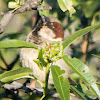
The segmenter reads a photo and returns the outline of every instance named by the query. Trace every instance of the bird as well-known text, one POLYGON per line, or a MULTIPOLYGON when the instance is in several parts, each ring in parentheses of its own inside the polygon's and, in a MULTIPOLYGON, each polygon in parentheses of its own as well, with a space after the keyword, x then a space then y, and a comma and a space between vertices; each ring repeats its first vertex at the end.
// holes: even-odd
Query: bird
MULTIPOLYGON (((26 36, 25 41, 32 43, 33 43, 39 48, 37 49, 45 48, 46 44, 59 41, 62 44, 64 38, 64 34, 62 26, 60 22, 57 18, 53 17, 47 17, 43 15, 42 14, 36 25, 30 33, 26 36)), ((42 71, 41 69, 40 71, 40 68, 38 66, 33 60, 38 59, 38 57, 39 51, 33 48, 21 48, 20 51, 20 60, 22 64, 22 67, 27 67, 32 69, 34 74, 35 75, 43 82, 45 82, 45 73, 46 69, 44 66, 42 71)), ((70 69, 64 61, 63 59, 60 59, 53 63, 61 68, 61 70, 65 70, 65 73, 63 75, 64 77, 68 77, 70 74, 70 69)), ((53 84, 53 78, 51 72, 52 71, 50 71, 48 83, 51 84, 53 84)))

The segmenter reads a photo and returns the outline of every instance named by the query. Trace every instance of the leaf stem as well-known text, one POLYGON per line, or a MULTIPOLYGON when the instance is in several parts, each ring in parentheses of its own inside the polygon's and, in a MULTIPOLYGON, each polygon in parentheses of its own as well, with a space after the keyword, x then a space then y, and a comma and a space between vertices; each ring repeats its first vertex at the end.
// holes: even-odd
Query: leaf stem
POLYGON ((45 84, 45 95, 47 93, 48 87, 48 82, 50 69, 50 64, 47 64, 46 71, 45 84))
POLYGON ((33 74, 29 74, 31 77, 32 78, 38 81, 43 88, 45 86, 43 82, 36 76, 33 74))
POLYGON ((40 99, 41 100, 43 100, 45 96, 44 94, 40 99))
POLYGON ((46 95, 48 91, 48 82, 50 70, 50 63, 48 63, 46 67, 45 80, 45 84, 43 92, 43 95, 40 100, 44 100, 43 99, 46 95))

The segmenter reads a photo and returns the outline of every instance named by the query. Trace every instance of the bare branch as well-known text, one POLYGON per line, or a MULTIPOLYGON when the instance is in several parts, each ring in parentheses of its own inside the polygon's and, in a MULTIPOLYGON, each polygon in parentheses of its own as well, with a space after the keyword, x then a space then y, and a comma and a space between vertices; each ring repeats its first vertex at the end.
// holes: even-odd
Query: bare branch
POLYGON ((42 1, 43 0, 30 0, 32 1, 26 2, 22 5, 21 6, 21 7, 16 10, 9 11, 5 14, 4 15, 0 22, 0 34, 3 33, 6 27, 11 20, 15 14, 24 13, 22 12, 30 11, 34 9, 38 9, 37 8, 42 1))
POLYGON ((15 14, 22 13, 26 11, 30 11, 36 9, 37 9, 37 8, 41 2, 43 0, 33 0, 25 3, 18 9, 14 12, 15 14))
POLYGON ((14 66, 18 60, 19 58, 19 54, 18 54, 15 59, 11 62, 12 63, 7 66, 7 71, 11 70, 14 66))
MULTIPOLYGON (((43 91, 41 90, 37 90, 39 89, 33 88, 33 89, 27 86, 25 86, 22 84, 18 82, 15 81, 10 84, 4 84, 2 87, 8 90, 16 90, 21 89, 25 90, 25 92, 30 94, 31 93, 38 94, 42 96, 43 95, 43 91)), ((47 96, 58 97, 59 97, 57 92, 53 91, 52 91, 48 93, 47 96)))
POLYGON ((12 18, 14 16, 13 11, 10 11, 6 13, 3 17, 0 22, 0 33, 4 33, 2 32, 6 29, 5 28, 8 24, 12 18))
POLYGON ((3 88, 10 90, 14 89, 12 90, 22 89, 26 91, 27 93, 34 92, 32 93, 43 95, 43 91, 40 91, 34 88, 34 89, 29 88, 28 86, 24 86, 24 85, 18 82, 15 81, 10 84, 7 84, 3 85, 3 88))
POLYGON ((5 60, 2 55, 2 54, 0 50, 0 55, 1 59, 6 66, 8 66, 7 62, 5 60))
POLYGON ((3 16, 4 14, 4 13, 0 11, 0 16, 3 16))
POLYGON ((51 10, 53 8, 50 6, 46 6, 42 7, 38 7, 37 10, 51 10))
POLYGON ((1 52, 0 51, 0 56, 2 61, 3 61, 7 68, 8 69, 5 69, 0 66, 1 69, 3 70, 7 70, 8 71, 12 69, 15 64, 18 60, 19 58, 19 54, 17 55, 15 59, 11 62, 12 63, 8 65, 3 56, 1 52))

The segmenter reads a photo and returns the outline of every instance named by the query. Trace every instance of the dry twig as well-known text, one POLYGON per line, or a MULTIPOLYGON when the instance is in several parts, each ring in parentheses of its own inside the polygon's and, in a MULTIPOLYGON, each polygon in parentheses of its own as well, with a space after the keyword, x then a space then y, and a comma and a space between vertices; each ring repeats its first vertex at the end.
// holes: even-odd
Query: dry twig
POLYGON ((0 16, 4 16, 4 13, 0 11, 0 16))
POLYGON ((11 20, 15 14, 24 13, 22 12, 30 11, 36 9, 37 9, 37 8, 42 1, 43 0, 32 0, 27 2, 26 2, 22 5, 21 6, 21 7, 16 10, 9 11, 3 15, 3 17, 0 22, 0 34, 3 33, 6 27, 11 20))

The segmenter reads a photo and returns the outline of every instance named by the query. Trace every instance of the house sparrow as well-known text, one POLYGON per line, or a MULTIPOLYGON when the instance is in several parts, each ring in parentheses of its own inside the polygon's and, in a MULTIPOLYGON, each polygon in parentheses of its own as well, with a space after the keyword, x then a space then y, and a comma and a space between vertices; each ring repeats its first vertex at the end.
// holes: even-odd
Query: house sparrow
MULTIPOLYGON (((43 15, 42 15, 40 19, 35 27, 32 31, 32 32, 29 33, 25 40, 25 41, 33 43, 40 49, 40 48, 44 48, 45 47, 47 43, 55 42, 56 41, 60 41, 60 43, 62 43, 64 35, 62 27, 60 23, 57 18, 51 17, 47 17, 43 15)), ((40 68, 38 66, 33 60, 38 58, 38 55, 39 51, 35 49, 31 48, 22 48, 20 51, 20 57, 22 64, 23 67, 28 67, 32 69, 34 74, 35 75, 43 82, 45 82, 45 73, 46 69, 44 66, 42 71, 41 69, 40 71, 40 68)), ((69 75, 70 71, 69 67, 66 64, 63 60, 64 59, 61 59, 59 60, 55 62, 54 61, 54 65, 58 65, 60 68, 66 71, 64 75, 63 73, 63 76, 66 77, 69 75)), ((50 71, 50 73, 48 83, 51 84, 53 84, 53 81, 52 76, 50 71)))

